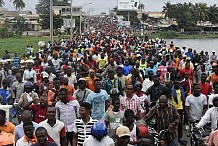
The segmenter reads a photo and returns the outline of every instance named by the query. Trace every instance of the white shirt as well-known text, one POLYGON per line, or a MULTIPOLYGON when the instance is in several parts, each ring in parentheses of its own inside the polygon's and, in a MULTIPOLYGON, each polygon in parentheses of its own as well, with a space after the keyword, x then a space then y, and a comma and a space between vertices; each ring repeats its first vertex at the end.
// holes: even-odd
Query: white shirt
POLYGON ((33 143, 24 141, 24 135, 23 137, 19 139, 16 143, 16 146, 31 146, 32 144, 33 143))
POLYGON ((146 92, 148 88, 154 84, 154 82, 149 80, 147 77, 143 82, 142 87, 142 91, 145 92, 146 92))
POLYGON ((27 79, 33 78, 33 82, 36 83, 37 79, 36 78, 36 71, 34 70, 33 69, 29 71, 27 68, 24 72, 23 77, 24 80, 29 80, 27 79))
POLYGON ((108 136, 104 137, 100 142, 96 140, 93 136, 90 136, 84 141, 83 146, 115 146, 113 139, 108 136))
POLYGON ((201 128, 209 122, 211 122, 211 130, 214 131, 217 127, 218 113, 218 109, 217 107, 213 107, 209 109, 208 109, 200 121, 197 125, 198 128, 201 128))
POLYGON ((77 80, 75 75, 71 74, 71 76, 69 77, 66 75, 63 76, 66 77, 67 77, 69 81, 68 84, 72 85, 74 88, 74 84, 77 83, 77 80))

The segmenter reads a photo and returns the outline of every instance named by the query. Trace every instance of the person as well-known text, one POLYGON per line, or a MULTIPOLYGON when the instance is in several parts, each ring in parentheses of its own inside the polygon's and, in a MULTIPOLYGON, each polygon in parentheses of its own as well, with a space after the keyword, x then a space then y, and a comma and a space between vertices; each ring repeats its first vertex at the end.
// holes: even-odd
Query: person
POLYGON ((32 60, 28 60, 26 61, 27 63, 27 68, 24 72, 23 76, 23 80, 28 80, 33 79, 33 83, 36 83, 37 81, 37 75, 35 70, 33 70, 33 67, 32 60))
POLYGON ((118 127, 117 126, 116 133, 116 137, 117 135, 116 139, 115 146, 128 146, 129 142, 130 142, 130 138, 131 134, 129 128, 125 126, 121 125, 118 127))
POLYGON ((9 83, 7 79, 3 79, 2 84, 3 88, 0 88, 0 104, 5 105, 12 105, 14 101, 15 100, 11 97, 14 97, 12 96, 13 92, 12 94, 12 90, 13 89, 9 88, 9 83))
POLYGON ((146 92, 148 88, 154 84, 153 79, 154 74, 152 70, 148 71, 148 78, 145 79, 142 84, 142 92, 146 93, 144 92, 146 92))
MULTIPOLYGON (((47 119, 39 123, 39 125, 45 128, 45 130, 47 130, 46 134, 47 134, 48 141, 53 142, 54 142, 59 146, 67 146, 66 135, 65 124, 57 119, 56 120, 55 114, 56 116, 56 110, 54 106, 48 106, 47 109, 47 114, 46 112, 47 118, 47 119)), ((38 138, 37 134, 36 135, 37 139, 38 138)), ((36 133, 38 132, 36 130, 35 134, 36 133)))
POLYGON ((14 146, 14 135, 10 133, 6 133, 6 132, 0 130, 0 145, 3 146, 14 146))
POLYGON ((200 85, 198 84, 194 84, 193 87, 193 94, 189 95, 186 99, 185 104, 185 111, 187 115, 189 120, 194 121, 198 121, 203 116, 206 111, 207 107, 207 100, 206 96, 200 93, 200 85))
MULTIPOLYGON (((56 143, 48 141, 48 136, 49 138, 47 131, 44 127, 40 127, 36 129, 35 134, 37 141, 36 143, 31 145, 32 146, 58 146, 56 143)), ((64 145, 62 146, 67 146, 65 145, 64 145)))
POLYGON ((123 123, 124 119, 124 111, 122 111, 118 108, 120 108, 120 102, 119 98, 114 98, 112 99, 112 103, 113 109, 111 111, 107 112, 104 121, 105 119, 105 123, 106 125, 109 129, 109 134, 107 134, 111 137, 113 137, 115 134, 115 132, 118 126, 119 126, 123 123))
POLYGON ((24 93, 22 93, 20 98, 18 102, 19 105, 22 106, 26 105, 27 103, 34 100, 38 100, 39 99, 38 94, 33 91, 33 84, 30 82, 26 82, 24 85, 24 93))
POLYGON ((129 128, 130 132, 130 141, 128 146, 136 146, 141 143, 141 137, 139 128, 135 125, 137 124, 134 124, 135 120, 135 114, 133 110, 129 109, 127 109, 126 111, 125 109, 124 116, 125 120, 123 124, 125 126, 129 128))
POLYGON ((42 78, 40 77, 42 77, 41 74, 42 73, 44 69, 42 68, 44 67, 39 64, 39 60, 36 60, 34 61, 34 65, 33 69, 36 73, 36 77, 37 81, 41 81, 42 78))
POLYGON ((103 89, 109 94, 110 94, 110 90, 113 88, 117 88, 119 90, 119 94, 122 95, 123 95, 123 90, 122 92, 123 87, 122 89, 122 84, 120 80, 114 77, 114 72, 113 70, 109 70, 108 73, 108 78, 105 79, 103 83, 103 89))
POLYGON ((8 79, 9 75, 13 74, 12 73, 12 72, 9 68, 9 66, 7 62, 4 62, 3 67, 2 71, 1 69, 0 72, 0 87, 2 87, 2 82, 4 79, 8 79))
POLYGON ((82 102, 80 105, 79 114, 81 119, 76 119, 75 123, 74 121, 73 136, 73 146, 82 146, 85 140, 90 136, 91 136, 91 129, 93 125, 97 122, 99 121, 91 118, 93 117, 90 116, 91 110, 91 106, 90 104, 86 102, 82 102))
POLYGON ((212 50, 212 55, 210 57, 210 61, 213 62, 217 61, 217 57, 216 52, 215 50, 212 50))
POLYGON ((209 108, 201 119, 199 123, 198 123, 196 127, 199 128, 203 128, 203 126, 204 126, 209 122, 211 122, 211 131, 213 131, 217 129, 217 124, 218 124, 217 120, 218 110, 217 112, 218 106, 218 94, 214 96, 213 101, 213 107, 209 108))
POLYGON ((16 104, 19 100, 21 96, 24 91, 24 85, 25 83, 22 79, 22 77, 20 73, 17 73, 16 76, 16 80, 12 85, 13 95, 14 93, 15 99, 16 104))
POLYGON ((6 111, 1 109, 0 110, 0 131, 4 131, 4 132, 13 134, 14 133, 15 125, 12 123, 6 120, 6 111))
POLYGON ((166 89, 165 85, 160 83, 159 78, 159 77, 155 75, 154 77, 153 75, 153 80, 154 84, 147 89, 145 93, 148 97, 150 95, 149 103, 151 103, 150 106, 154 106, 158 100, 158 99, 166 90, 166 89))
POLYGON ((58 96, 58 92, 60 89, 60 82, 59 78, 55 77, 57 78, 54 78, 53 83, 53 88, 48 91, 48 96, 47 94, 48 100, 48 105, 55 105, 58 100, 56 97, 58 96))
POLYGON ((210 84, 210 81, 213 85, 214 82, 218 82, 218 66, 217 64, 214 68, 214 73, 210 74, 207 78, 207 82, 209 82, 210 84))
POLYGON ((39 123, 45 120, 46 119, 47 103, 47 99, 46 97, 42 97, 39 99, 33 100, 29 102, 23 106, 23 109, 27 110, 31 110, 34 116, 34 122, 39 123))
POLYGON ((202 73, 201 76, 201 81, 197 83, 199 84, 201 89, 201 93, 205 95, 207 98, 209 94, 210 95, 212 93, 212 89, 211 85, 207 82, 206 81, 207 75, 204 73, 202 73))
POLYGON ((145 75, 148 76, 148 73, 150 70, 153 71, 153 74, 156 75, 157 68, 154 66, 154 61, 150 61, 149 63, 149 67, 147 69, 146 67, 145 75))
POLYGON ((80 103, 85 102, 87 98, 87 97, 91 92, 91 90, 87 88, 86 87, 86 79, 84 78, 80 78, 78 81, 78 86, 79 88, 73 93, 73 97, 75 97, 78 101, 80 103))
POLYGON ((34 128, 33 123, 29 121, 30 122, 25 122, 23 125, 24 134, 25 134, 24 136, 19 139, 16 143, 16 146, 31 146, 31 145, 36 143, 37 141, 37 140, 34 134, 34 128))
POLYGON ((94 80, 97 78, 94 70, 91 69, 89 72, 89 76, 86 80, 86 87, 92 91, 96 90, 95 89, 94 84, 94 80))
POLYGON ((108 106, 108 101, 109 103, 108 98, 109 98, 107 92, 105 90, 101 89, 102 85, 102 83, 100 79, 95 79, 94 83, 95 89, 95 90, 91 92, 88 96, 86 100, 86 102, 90 103, 92 107, 92 112, 91 114, 92 118, 99 120, 101 120, 103 117, 106 110, 108 106))
POLYGON ((121 66, 118 66, 117 68, 116 75, 115 73, 114 78, 116 78, 120 80, 122 84, 123 95, 124 94, 125 96, 125 88, 127 84, 128 81, 125 75, 123 75, 123 71, 121 66))
POLYGON ((15 142, 17 142, 17 140, 24 136, 24 131, 23 127, 24 123, 27 123, 32 122, 35 130, 36 129, 41 126, 39 124, 32 121, 33 116, 31 112, 28 110, 24 110, 21 116, 21 118, 22 122, 18 125, 15 127, 14 132, 15 138, 15 142))
POLYGON ((107 135, 107 129, 106 125, 102 122, 98 122, 94 124, 91 129, 91 135, 84 141, 83 146, 114 146, 114 140, 108 136, 107 135))
POLYGON ((124 62, 124 65, 122 69, 123 69, 123 73, 126 77, 128 75, 133 67, 133 66, 129 64, 129 60, 127 58, 124 62))
POLYGON ((213 84, 213 88, 214 90, 213 94, 210 95, 208 101, 209 108, 213 106, 213 99, 216 94, 218 94, 218 82, 214 82, 213 84))
POLYGON ((64 77, 67 77, 69 81, 69 84, 73 86, 75 88, 77 88, 77 80, 75 75, 73 74, 72 73, 72 68, 69 66, 67 69, 66 73, 67 72, 66 76, 65 74, 64 77))
MULTIPOLYGON (((104 53, 101 53, 100 57, 96 60, 97 64, 97 67, 100 69, 104 69, 105 66, 108 61, 108 58, 106 57, 104 53)), ((94 57, 94 56, 93 55, 93 57, 94 57)))
POLYGON ((39 85, 39 94, 40 98, 42 96, 47 96, 48 95, 48 91, 51 89, 52 89, 53 84, 50 82, 49 81, 49 77, 48 73, 44 72, 42 72, 42 79, 39 85))
POLYGON ((189 74, 188 79, 192 80, 194 75, 194 73, 193 69, 190 68, 190 62, 186 62, 185 64, 185 68, 184 68, 180 70, 179 69, 179 74, 183 75, 184 77, 185 75, 185 73, 188 72, 188 76, 189 74))
POLYGON ((134 111, 135 115, 137 115, 139 118, 141 115, 141 103, 139 99, 134 96, 132 95, 134 95, 133 92, 133 85, 127 85, 126 90, 126 95, 122 97, 121 96, 120 103, 120 108, 122 111, 126 111, 124 110, 130 109, 134 111))
POLYGON ((176 78, 174 81, 174 85, 171 90, 172 94, 172 103, 175 107, 175 108, 180 116, 180 119, 178 127, 178 139, 180 143, 183 141, 181 140, 183 136, 183 120, 184 110, 183 106, 185 102, 185 93, 183 89, 180 85, 180 83, 178 79, 176 78))
POLYGON ((73 138, 73 126, 75 121, 79 115, 79 107, 80 107, 79 103, 75 98, 70 95, 66 94, 68 93, 67 89, 63 88, 62 87, 59 91, 59 97, 61 99, 57 102, 55 106, 56 110, 56 115, 57 119, 64 123, 66 127, 66 132, 67 144, 71 143, 69 144, 72 146, 73 146, 72 142, 73 138))
POLYGON ((14 56, 12 60, 12 66, 19 67, 20 59, 18 56, 17 51, 16 53, 15 51, 14 56))
POLYGON ((158 104, 151 108, 151 109, 147 115, 146 114, 145 119, 146 123, 150 121, 151 119, 155 117, 156 123, 156 131, 159 132, 162 130, 166 130, 166 129, 170 130, 165 134, 167 134, 164 140, 165 141, 165 145, 176 146, 178 145, 178 139, 176 130, 179 123, 180 117, 177 111, 173 105, 171 104, 170 103, 165 95, 161 95, 159 98, 159 100, 158 104))
POLYGON ((68 95, 71 96, 72 96, 75 90, 75 88, 71 85, 69 83, 69 79, 66 77, 64 77, 63 80, 63 85, 60 87, 66 89, 68 91, 68 95))
POLYGON ((103 77, 105 77, 107 74, 109 70, 113 70, 114 72, 115 73, 117 69, 118 66, 116 65, 113 58, 110 58, 107 66, 105 69, 105 71, 100 75, 103 77))

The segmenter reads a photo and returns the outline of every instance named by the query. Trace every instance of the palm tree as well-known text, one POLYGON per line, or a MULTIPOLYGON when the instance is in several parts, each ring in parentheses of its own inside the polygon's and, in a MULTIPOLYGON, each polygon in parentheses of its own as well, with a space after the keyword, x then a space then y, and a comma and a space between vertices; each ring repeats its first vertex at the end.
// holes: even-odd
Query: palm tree
POLYGON ((207 18, 207 14, 208 8, 206 3, 196 3, 194 7, 195 14, 198 21, 199 21, 203 26, 205 21, 206 23, 207 18))
POLYGON ((211 25, 211 32, 212 30, 212 25, 217 24, 218 22, 218 8, 215 3, 214 5, 210 6, 207 12, 207 15, 208 19, 206 20, 210 21, 211 25))
POLYGON ((4 1, 2 0, 0 0, 0 7, 3 7, 4 5, 4 1))
POLYGON ((173 12, 174 14, 174 5, 173 5, 169 2, 165 3, 164 2, 165 6, 163 6, 163 8, 162 13, 165 14, 165 20, 167 18, 172 19, 174 16, 173 12))
POLYGON ((23 0, 11 0, 9 1, 13 1, 13 3, 15 7, 15 9, 19 11, 24 8, 25 8, 26 5, 23 0))

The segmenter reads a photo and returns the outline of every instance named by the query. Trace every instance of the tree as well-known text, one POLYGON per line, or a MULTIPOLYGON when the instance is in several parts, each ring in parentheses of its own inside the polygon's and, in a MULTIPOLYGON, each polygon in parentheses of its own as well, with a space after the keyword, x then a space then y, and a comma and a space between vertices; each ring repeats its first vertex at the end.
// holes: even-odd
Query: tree
POLYGON ((165 6, 163 6, 163 8, 162 13, 165 14, 165 20, 167 18, 171 19, 175 17, 174 13, 175 15, 175 5, 173 5, 169 2, 165 3, 164 2, 165 6))
POLYGON ((16 18, 15 16, 15 23, 12 24, 12 27, 15 32, 15 34, 20 35, 22 35, 23 32, 28 30, 28 28, 29 24, 27 23, 25 18, 21 16, 17 16, 16 18))
POLYGON ((146 21, 148 18, 148 14, 144 14, 143 12, 141 20, 144 22, 146 22, 146 21))
POLYGON ((5 3, 4 2, 3 0, 0 0, 0 7, 3 7, 5 3))
POLYGON ((12 2, 13 1, 13 3, 15 7, 15 9, 19 11, 24 8, 25 8, 26 5, 23 0, 13 0, 9 0, 12 2))
POLYGON ((207 14, 208 8, 206 3, 196 3, 194 7, 194 13, 198 21, 199 21, 203 26, 205 21, 206 22, 208 15, 207 16, 208 12, 207 14))
POLYGON ((207 15, 208 20, 207 18, 207 20, 211 22, 211 31, 212 29, 212 25, 214 25, 218 23, 218 6, 217 8, 216 4, 213 5, 208 8, 207 15))
MULTIPOLYGON (((44 14, 40 15, 41 20, 40 23, 42 27, 42 29, 49 29, 50 27, 50 17, 49 12, 48 14, 44 14)), ((59 15, 55 15, 54 13, 53 18, 53 28, 56 29, 61 28, 61 27, 63 24, 63 18, 59 15)))

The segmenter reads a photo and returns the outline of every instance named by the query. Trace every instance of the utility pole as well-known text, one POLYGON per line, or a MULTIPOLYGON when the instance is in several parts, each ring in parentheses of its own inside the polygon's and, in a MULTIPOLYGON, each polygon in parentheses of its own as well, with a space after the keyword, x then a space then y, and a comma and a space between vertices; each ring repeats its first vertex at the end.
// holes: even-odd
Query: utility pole
POLYGON ((51 46, 53 47, 54 42, 53 37, 53 8, 52 10, 53 4, 53 0, 50 0, 50 36, 51 46))
POLYGON ((70 35, 71 39, 73 35, 73 23, 72 25, 73 19, 73 15, 72 17, 73 11, 72 7, 73 3, 73 0, 70 1, 71 5, 70 3, 71 9, 71 24, 70 35))

